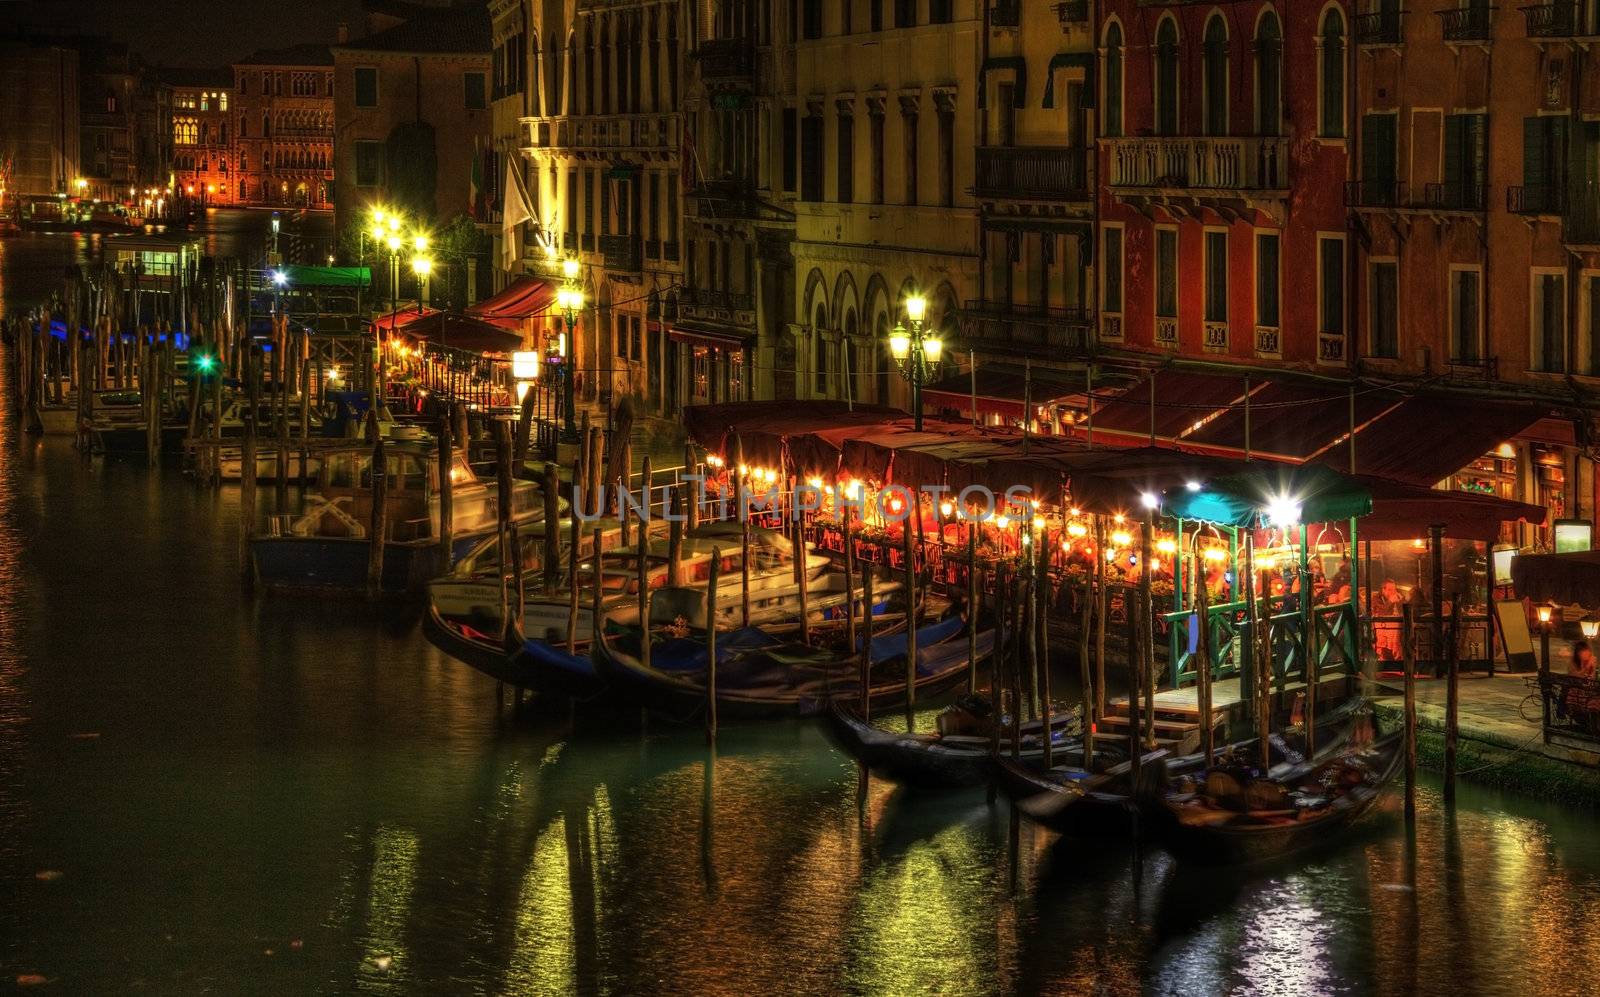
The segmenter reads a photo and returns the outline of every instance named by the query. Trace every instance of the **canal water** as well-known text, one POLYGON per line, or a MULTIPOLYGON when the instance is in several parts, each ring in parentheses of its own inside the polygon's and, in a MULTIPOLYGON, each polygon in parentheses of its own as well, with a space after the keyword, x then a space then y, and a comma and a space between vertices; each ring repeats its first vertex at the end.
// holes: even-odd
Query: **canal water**
MULTIPOLYGON (((348 601, 244 595, 239 582, 237 489, 198 490, 175 470, 79 459, 66 440, 26 438, 8 412, 0 422, 0 986, 70 994, 599 993, 1592 994, 1600 967, 1600 817, 1465 787, 1453 814, 1425 786, 1414 833, 1407 834, 1395 798, 1348 843, 1302 860, 1247 872, 1198 872, 1126 846, 1059 841, 1023 822, 1014 834, 1005 804, 987 805, 983 791, 922 798, 874 782, 863 822, 855 806, 856 770, 807 722, 725 730, 714 754, 697 730, 616 717, 512 716, 497 706, 495 684, 426 644, 413 613, 348 601)), ((0 253, 7 300, 58 250, 5 241, 0 253)))

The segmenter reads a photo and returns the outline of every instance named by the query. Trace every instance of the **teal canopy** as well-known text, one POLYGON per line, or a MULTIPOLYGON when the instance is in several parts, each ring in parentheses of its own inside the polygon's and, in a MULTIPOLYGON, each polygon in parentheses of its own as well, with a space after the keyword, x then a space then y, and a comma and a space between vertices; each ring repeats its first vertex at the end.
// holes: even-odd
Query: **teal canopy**
POLYGON ((344 287, 367 286, 371 284, 371 273, 369 267, 339 267, 300 265, 291 264, 283 267, 289 286, 302 288, 321 287, 344 287))
POLYGON ((1288 525, 1273 522, 1293 510, 1295 522, 1326 522, 1366 516, 1372 512, 1372 497, 1368 488, 1322 464, 1292 465, 1259 462, 1250 469, 1202 483, 1196 490, 1186 487, 1168 489, 1162 496, 1162 512, 1169 517, 1197 520, 1238 527, 1288 525))

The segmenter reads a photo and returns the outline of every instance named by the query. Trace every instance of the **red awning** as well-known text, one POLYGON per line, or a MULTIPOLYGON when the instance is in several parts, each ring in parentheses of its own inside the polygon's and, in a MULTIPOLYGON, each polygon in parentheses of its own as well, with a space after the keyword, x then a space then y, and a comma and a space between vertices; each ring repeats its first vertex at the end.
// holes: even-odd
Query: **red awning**
POLYGON ((1558 554, 1519 554, 1510 561, 1514 589, 1518 597, 1531 599, 1536 603, 1554 602, 1563 605, 1577 604, 1587 609, 1600 609, 1600 551, 1582 551, 1558 554))
POLYGON ((1421 485, 1359 475, 1357 480, 1372 493, 1373 513, 1360 521, 1360 538, 1368 540, 1408 540, 1427 536, 1429 525, 1443 524, 1446 538, 1492 542, 1498 539, 1502 523, 1524 521, 1537 525, 1545 522, 1546 510, 1542 507, 1472 492, 1439 490, 1421 485))
MULTIPOLYGON (((1267 382, 1251 392, 1247 450, 1252 455, 1304 462, 1348 436, 1351 423, 1351 398, 1348 386, 1323 383, 1267 382)), ((1242 403, 1182 436, 1182 443, 1246 452, 1246 416, 1242 403)), ((1357 429, 1403 402, 1403 396, 1390 389, 1356 390, 1354 420, 1357 429)))
POLYGON ((425 311, 420 317, 413 313, 401 313, 382 316, 374 322, 380 330, 425 341, 434 346, 440 346, 482 353, 508 353, 520 349, 522 342, 521 336, 490 323, 458 314, 435 311, 425 311))
MULTIPOLYGON (((1355 438, 1358 473, 1423 485, 1434 485, 1547 416, 1549 408, 1519 402, 1439 395, 1423 395, 1410 398, 1362 428, 1355 438)), ((1341 471, 1349 467, 1348 442, 1343 442, 1322 453, 1322 460, 1341 471)))
MULTIPOLYGON (((1155 394, 1155 434, 1158 439, 1173 440, 1203 424, 1229 406, 1242 403, 1246 391, 1244 378, 1239 376, 1171 370, 1154 372, 1103 404, 1093 413, 1092 428, 1095 434, 1109 432, 1149 441, 1151 427, 1150 391, 1153 382, 1155 394)), ((1262 390, 1268 381, 1251 381, 1250 391, 1262 390)))
POLYGON ((551 282, 537 278, 524 276, 513 282, 499 292, 464 310, 467 316, 520 333, 526 320, 546 313, 555 297, 556 289, 551 282))
POLYGON ((1084 398, 1084 385, 1081 378, 1054 368, 1028 368, 1005 364, 978 364, 975 377, 972 372, 954 374, 923 388, 924 407, 942 408, 955 411, 965 418, 971 418, 975 390, 978 413, 999 415, 1004 420, 1020 420, 1023 416, 1024 401, 1030 400, 1036 406, 1066 401, 1082 406, 1084 398))
POLYGON ((442 313, 435 309, 425 308, 420 312, 414 309, 397 311, 379 316, 374 320, 374 324, 380 332, 417 335, 422 323, 442 313))

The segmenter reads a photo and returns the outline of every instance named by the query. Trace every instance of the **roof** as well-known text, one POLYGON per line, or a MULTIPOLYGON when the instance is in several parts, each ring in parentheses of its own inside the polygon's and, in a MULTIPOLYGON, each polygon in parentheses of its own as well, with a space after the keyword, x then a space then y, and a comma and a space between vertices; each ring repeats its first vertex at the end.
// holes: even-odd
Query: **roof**
POLYGON ((248 57, 237 61, 235 65, 254 66, 333 66, 332 49, 326 45, 311 43, 276 49, 259 50, 248 57))
POLYGON ((435 54, 476 54, 489 55, 492 49, 490 16, 484 8, 451 8, 417 13, 405 22, 360 39, 336 47, 340 51, 381 52, 435 54))

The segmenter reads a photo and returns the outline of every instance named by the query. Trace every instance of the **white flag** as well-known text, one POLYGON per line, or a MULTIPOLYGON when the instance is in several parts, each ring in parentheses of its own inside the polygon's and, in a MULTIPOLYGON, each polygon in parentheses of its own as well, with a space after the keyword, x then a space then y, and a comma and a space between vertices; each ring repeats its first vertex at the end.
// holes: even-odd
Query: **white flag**
POLYGON ((531 219, 532 215, 523 192, 521 178, 516 170, 521 157, 514 154, 506 157, 505 179, 503 184, 502 233, 503 240, 502 257, 502 269, 510 271, 514 266, 519 256, 516 235, 518 226, 531 219))

